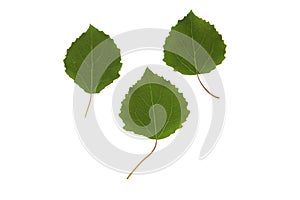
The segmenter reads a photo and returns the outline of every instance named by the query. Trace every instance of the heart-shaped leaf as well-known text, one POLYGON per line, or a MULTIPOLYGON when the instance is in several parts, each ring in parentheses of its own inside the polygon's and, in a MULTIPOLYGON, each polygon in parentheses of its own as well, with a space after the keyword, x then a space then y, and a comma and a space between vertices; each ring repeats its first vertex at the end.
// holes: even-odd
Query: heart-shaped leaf
POLYGON ((152 154, 156 147, 157 140, 165 138, 171 135, 178 129, 182 127, 182 123, 185 122, 190 112, 187 108, 187 103, 182 93, 179 92, 177 88, 168 81, 154 73, 149 69, 147 67, 141 79, 131 87, 122 102, 122 104, 120 116, 125 125, 123 128, 128 131, 132 131, 136 134, 142 135, 151 139, 155 139, 155 145, 151 153, 146 156, 129 175, 128 178, 141 163, 152 154))
MULTIPOLYGON (((98 93, 112 82, 119 77, 119 71, 122 65, 120 51, 112 39, 108 35, 101 31, 90 25, 87 31, 84 33, 72 43, 71 47, 67 50, 67 54, 64 60, 65 66, 65 71, 74 81, 74 82, 86 92, 90 94, 98 93)), ((90 104, 89 101, 88 108, 90 104)))
POLYGON ((187 16, 180 20, 178 22, 174 27, 172 27, 169 35, 166 39, 164 46, 164 60, 167 65, 173 67, 177 71, 183 74, 188 75, 197 75, 200 82, 203 87, 208 91, 201 82, 198 74, 208 73, 216 68, 217 65, 221 64, 225 57, 225 52, 226 46, 221 35, 217 31, 213 25, 206 21, 198 17, 191 11, 190 11, 187 16))

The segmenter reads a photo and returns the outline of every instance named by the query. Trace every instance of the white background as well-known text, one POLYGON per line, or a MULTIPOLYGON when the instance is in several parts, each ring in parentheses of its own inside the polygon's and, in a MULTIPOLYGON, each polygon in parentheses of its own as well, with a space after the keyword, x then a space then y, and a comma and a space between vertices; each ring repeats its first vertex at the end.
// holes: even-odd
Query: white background
MULTIPOLYGON (((300 199, 300 139, 299 116, 300 111, 299 78, 299 48, 300 44, 299 11, 298 1, 284 0, 202 0, 194 1, 190 0, 114 1, 89 1, 13 1, 1 1, 0 6, 1 35, 0 40, 1 69, 0 84, 1 93, 0 105, 0 199, 6 200, 15 199, 128 199, 201 199, 210 200, 229 199, 233 200, 248 199, 300 199), (226 121, 222 137, 214 151, 205 160, 198 160, 201 144, 201 136, 196 140, 190 150, 180 160, 170 167, 157 173, 140 176, 134 176, 127 182, 125 175, 106 168, 93 159, 82 146, 76 133, 72 110, 74 84, 64 72, 63 60, 67 49, 73 40, 86 30, 90 23, 113 36, 123 32, 139 28, 169 28, 188 13, 191 8, 199 16, 215 24, 228 46, 225 62, 218 68, 224 84, 227 100, 226 121)), ((198 87, 199 98, 209 98, 198 87)))

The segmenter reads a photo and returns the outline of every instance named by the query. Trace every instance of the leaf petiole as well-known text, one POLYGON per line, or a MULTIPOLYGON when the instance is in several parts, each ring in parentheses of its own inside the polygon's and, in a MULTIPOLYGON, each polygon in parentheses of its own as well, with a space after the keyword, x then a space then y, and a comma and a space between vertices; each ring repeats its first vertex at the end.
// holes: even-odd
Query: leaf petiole
POLYGON ((89 101, 85 114, 85 119, 86 117, 90 107, 93 95, 91 93, 90 96, 89 101))
POLYGON ((157 146, 157 143, 158 139, 156 138, 154 147, 150 153, 142 159, 130 173, 127 177, 128 180, 131 176, 140 165, 149 157, 150 157, 155 150, 157 146))
POLYGON ((204 85, 201 81, 199 75, 197 74, 196 73, 198 80, 206 92, 215 98, 219 99, 219 97, 211 93, 204 85))

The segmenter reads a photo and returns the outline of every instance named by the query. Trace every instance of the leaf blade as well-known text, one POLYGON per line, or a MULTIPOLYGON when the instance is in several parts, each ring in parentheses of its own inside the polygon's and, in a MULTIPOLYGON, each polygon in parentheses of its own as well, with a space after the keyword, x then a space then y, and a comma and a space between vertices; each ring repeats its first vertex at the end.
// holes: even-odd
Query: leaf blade
POLYGON ((183 19, 178 21, 176 25, 172 27, 169 35, 166 39, 164 46, 164 60, 167 65, 173 67, 177 71, 183 74, 190 75, 208 73, 214 69, 225 59, 226 46, 221 35, 217 31, 213 25, 206 21, 198 17, 191 11, 183 19))
POLYGON ((122 102, 121 110, 119 115, 123 121, 125 125, 123 128, 128 131, 132 131, 136 134, 142 135, 151 139, 162 139, 167 137, 174 133, 178 129, 182 127, 182 125, 186 120, 190 112, 187 108, 187 103, 182 93, 179 93, 178 89, 168 81, 154 73, 149 69, 147 67, 141 79, 132 86, 122 102))
POLYGON ((112 82, 119 77, 119 71, 122 65, 120 51, 112 39, 106 34, 102 31, 100 31, 93 26, 91 24, 85 33, 75 40, 67 51, 66 56, 64 60, 65 68, 65 72, 73 79, 75 83, 81 87, 84 91, 91 94, 98 93, 112 82))

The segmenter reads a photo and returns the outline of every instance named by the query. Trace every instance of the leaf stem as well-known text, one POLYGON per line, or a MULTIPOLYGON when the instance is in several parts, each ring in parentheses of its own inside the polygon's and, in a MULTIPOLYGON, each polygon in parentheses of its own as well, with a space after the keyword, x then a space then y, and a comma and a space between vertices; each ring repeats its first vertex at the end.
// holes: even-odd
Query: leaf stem
POLYGON ((154 147, 153 148, 149 154, 142 159, 130 173, 127 177, 128 180, 131 176, 140 165, 149 157, 150 157, 155 150, 157 146, 157 143, 158 139, 156 138, 154 147))
POLYGON ((90 96, 89 101, 85 114, 85 119, 86 117, 90 107, 93 95, 91 93, 90 96))
POLYGON ((213 97, 219 99, 219 97, 211 93, 204 85, 201 81, 199 75, 197 74, 196 73, 198 80, 206 92, 212 96, 213 97))

